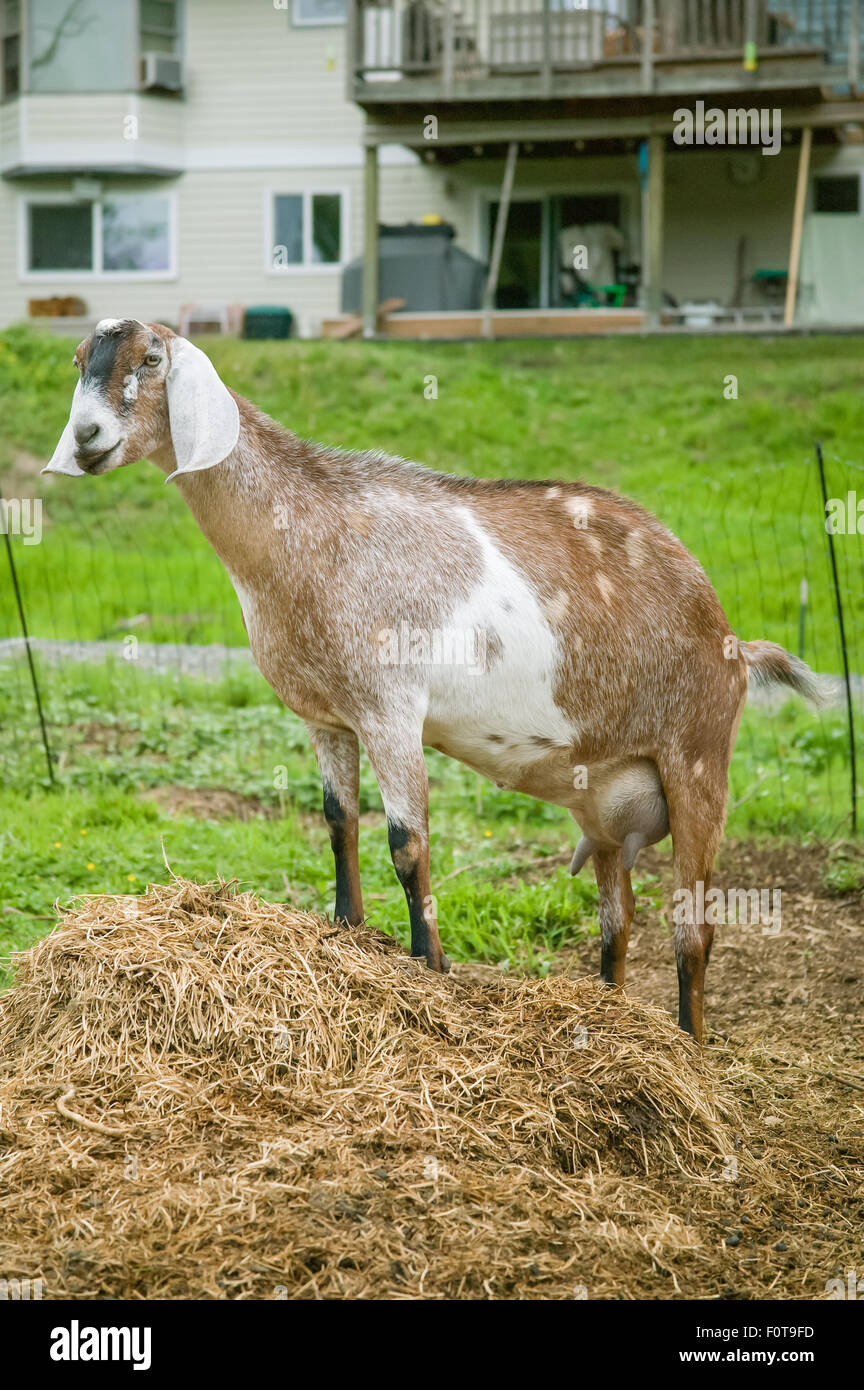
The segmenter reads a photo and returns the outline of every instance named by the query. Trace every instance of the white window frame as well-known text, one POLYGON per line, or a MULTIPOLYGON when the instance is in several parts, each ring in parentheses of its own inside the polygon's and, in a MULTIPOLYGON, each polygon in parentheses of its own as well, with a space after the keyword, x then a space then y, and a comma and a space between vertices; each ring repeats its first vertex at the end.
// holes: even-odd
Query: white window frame
POLYGON ((35 205, 77 206, 89 200, 76 198, 69 193, 43 193, 30 192, 20 196, 18 211, 18 279, 23 282, 38 283, 56 282, 60 280, 78 283, 95 282, 113 282, 125 280, 146 281, 167 281, 178 279, 177 258, 177 192, 171 189, 161 190, 150 189, 137 191, 126 189, 122 192, 105 194, 113 200, 120 200, 126 197, 158 196, 167 200, 169 212, 169 268, 154 271, 108 270, 101 269, 103 250, 101 206, 101 198, 91 199, 93 264, 95 268, 88 270, 69 270, 57 269, 35 270, 29 268, 29 208, 35 205))
POLYGON ((267 235, 265 250, 265 272, 273 276, 341 272, 351 259, 349 242, 350 222, 350 190, 345 186, 291 188, 281 188, 267 190, 265 224, 267 235), (312 247, 312 198, 319 195, 340 197, 340 259, 335 262, 322 262, 309 259, 312 247), (274 265, 274 251, 276 244, 276 218, 275 201, 277 197, 302 197, 303 261, 287 265, 274 265))
POLYGON ((291 18, 292 26, 298 28, 327 28, 345 27, 347 20, 347 4, 351 0, 347 0, 345 17, 338 19, 305 19, 301 17, 301 0, 292 0, 292 11, 291 18))

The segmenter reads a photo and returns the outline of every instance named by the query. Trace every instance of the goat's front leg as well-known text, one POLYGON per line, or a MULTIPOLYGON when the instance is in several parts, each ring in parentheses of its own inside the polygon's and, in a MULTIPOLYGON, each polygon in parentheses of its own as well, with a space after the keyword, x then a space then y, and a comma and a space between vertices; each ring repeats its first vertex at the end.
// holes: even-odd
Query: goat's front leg
POLYGON ((335 861, 336 893, 334 920, 358 926, 364 919, 360 880, 358 848, 359 814, 359 744, 356 734, 350 731, 335 730, 316 725, 306 724, 317 757, 322 779, 324 798, 324 811, 335 861))
POLYGON ((379 784, 387 818, 388 840, 394 867, 407 899, 411 932, 411 956, 425 958, 428 967, 439 972, 449 972, 450 963, 441 946, 434 899, 431 892, 429 858, 427 770, 419 731, 412 737, 404 730, 362 732, 363 740, 379 784))

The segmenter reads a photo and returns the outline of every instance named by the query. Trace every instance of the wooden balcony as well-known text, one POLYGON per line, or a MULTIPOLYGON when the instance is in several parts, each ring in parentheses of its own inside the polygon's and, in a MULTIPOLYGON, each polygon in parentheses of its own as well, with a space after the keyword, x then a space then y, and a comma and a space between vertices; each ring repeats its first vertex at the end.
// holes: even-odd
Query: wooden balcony
POLYGON ((417 103, 434 112, 443 103, 479 104, 490 112, 506 103, 777 91, 801 93, 806 89, 859 85, 859 0, 642 0, 348 0, 348 95, 379 119, 417 103))

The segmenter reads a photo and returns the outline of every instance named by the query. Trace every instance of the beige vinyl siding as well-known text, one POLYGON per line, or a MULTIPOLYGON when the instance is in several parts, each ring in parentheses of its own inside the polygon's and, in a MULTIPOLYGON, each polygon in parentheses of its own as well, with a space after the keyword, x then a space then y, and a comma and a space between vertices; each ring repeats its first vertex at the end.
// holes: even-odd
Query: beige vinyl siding
MULTIPOLYGON (((28 161, 68 163, 69 176, 0 182, 0 226, 5 230, 0 255, 0 323, 26 318, 28 298, 75 293, 86 301, 89 318, 125 315, 176 323, 181 304, 285 304, 293 309, 302 332, 317 332, 322 319, 340 310, 340 268, 292 268, 284 274, 268 273, 269 194, 341 190, 348 199, 346 260, 359 254, 362 241, 362 113, 345 99, 344 27, 293 27, 289 10, 237 0, 188 0, 183 51, 186 86, 183 98, 140 93, 25 97, 0 108, 0 144, 7 152, 4 167, 28 161), (73 170, 115 167, 124 162, 186 169, 177 179, 100 177, 105 192, 172 190, 176 193, 177 277, 158 280, 113 277, 18 279, 18 201, 24 196, 72 192, 73 170), (129 115, 138 116, 138 142, 124 140, 124 122, 129 115)), ((391 222, 458 213, 465 202, 452 192, 446 196, 444 178, 401 149, 382 151, 381 218, 391 222)))
POLYGON ((20 139, 20 99, 0 104, 0 168, 4 169, 10 167, 17 162, 20 139))
POLYGON ((64 96, 28 94, 0 107, 0 155, 3 169, 40 164, 58 167, 121 167, 129 164, 181 169, 184 162, 184 102, 142 93, 118 94, 72 94, 64 96), (132 116, 138 125, 129 123, 132 116))
POLYGON ((189 0, 186 45, 189 82, 187 92, 187 142, 191 151, 203 146, 258 145, 293 143, 359 144, 363 113, 345 98, 345 27, 293 27, 289 10, 276 9, 271 2, 247 3, 239 8, 235 0, 189 0))
MULTIPOLYGON (((293 267, 284 273, 269 272, 270 194, 339 191, 348 199, 348 245, 342 249, 346 260, 359 254, 362 242, 362 173, 359 157, 352 167, 312 170, 206 170, 190 172, 176 179, 102 179, 105 193, 176 191, 178 277, 144 281, 131 277, 72 279, 60 275, 35 281, 19 280, 14 261, 0 280, 0 321, 7 323, 27 317, 27 298, 74 294, 84 299, 90 319, 128 316, 176 324, 181 304, 285 304, 293 310, 301 333, 318 333, 321 319, 339 312, 341 281, 340 267, 293 267)), ((383 169, 381 211, 383 221, 397 222, 429 212, 444 215, 454 206, 447 200, 441 175, 419 165, 383 169)), ((71 192, 71 179, 45 179, 0 185, 0 225, 3 229, 2 245, 15 253, 20 198, 71 192)))
MULTIPOLYGON (((23 97, 0 106, 0 158, 7 169, 24 161, 68 166, 66 177, 0 180, 0 324, 26 317, 28 297, 76 293, 86 301, 90 318, 128 314, 176 323, 181 304, 286 304, 295 312, 301 331, 312 333, 340 307, 340 272, 333 268, 301 268, 279 275, 268 273, 269 193, 344 190, 350 202, 345 260, 361 253, 363 194, 362 113, 345 99, 345 29, 331 26, 294 28, 288 10, 261 0, 187 0, 183 52, 186 87, 182 98, 144 93, 23 97), (21 280, 18 274, 18 203, 23 194, 72 191, 74 172, 83 168, 100 179, 106 191, 167 190, 176 193, 177 275, 172 279, 21 280), (97 170, 123 163, 185 169, 177 178, 117 178, 97 170), (124 140, 124 119, 137 114, 139 141, 124 140)), ((714 298, 727 303, 734 291, 738 240, 744 234, 747 274, 760 267, 783 267, 787 261, 797 154, 784 148, 777 157, 761 157, 759 182, 744 188, 730 180, 730 150, 670 152, 667 157, 664 286, 680 300, 714 298)), ((476 157, 437 169, 396 147, 381 150, 381 221, 397 224, 437 213, 456 225, 458 244, 476 256, 486 255, 484 198, 498 196, 504 162, 476 157)), ((624 195, 629 255, 640 261, 641 217, 636 148, 628 156, 546 159, 520 154, 515 195, 614 190, 624 195)), ((864 147, 815 147, 813 172, 862 170, 864 147)))

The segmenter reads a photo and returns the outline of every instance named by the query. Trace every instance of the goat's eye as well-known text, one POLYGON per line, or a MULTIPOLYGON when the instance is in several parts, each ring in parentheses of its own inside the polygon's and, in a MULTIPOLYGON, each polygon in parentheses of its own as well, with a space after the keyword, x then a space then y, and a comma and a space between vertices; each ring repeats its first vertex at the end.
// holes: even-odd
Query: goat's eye
POLYGON ((159 365, 161 361, 161 354, 157 353, 151 353, 144 358, 145 365, 152 367, 159 365))

